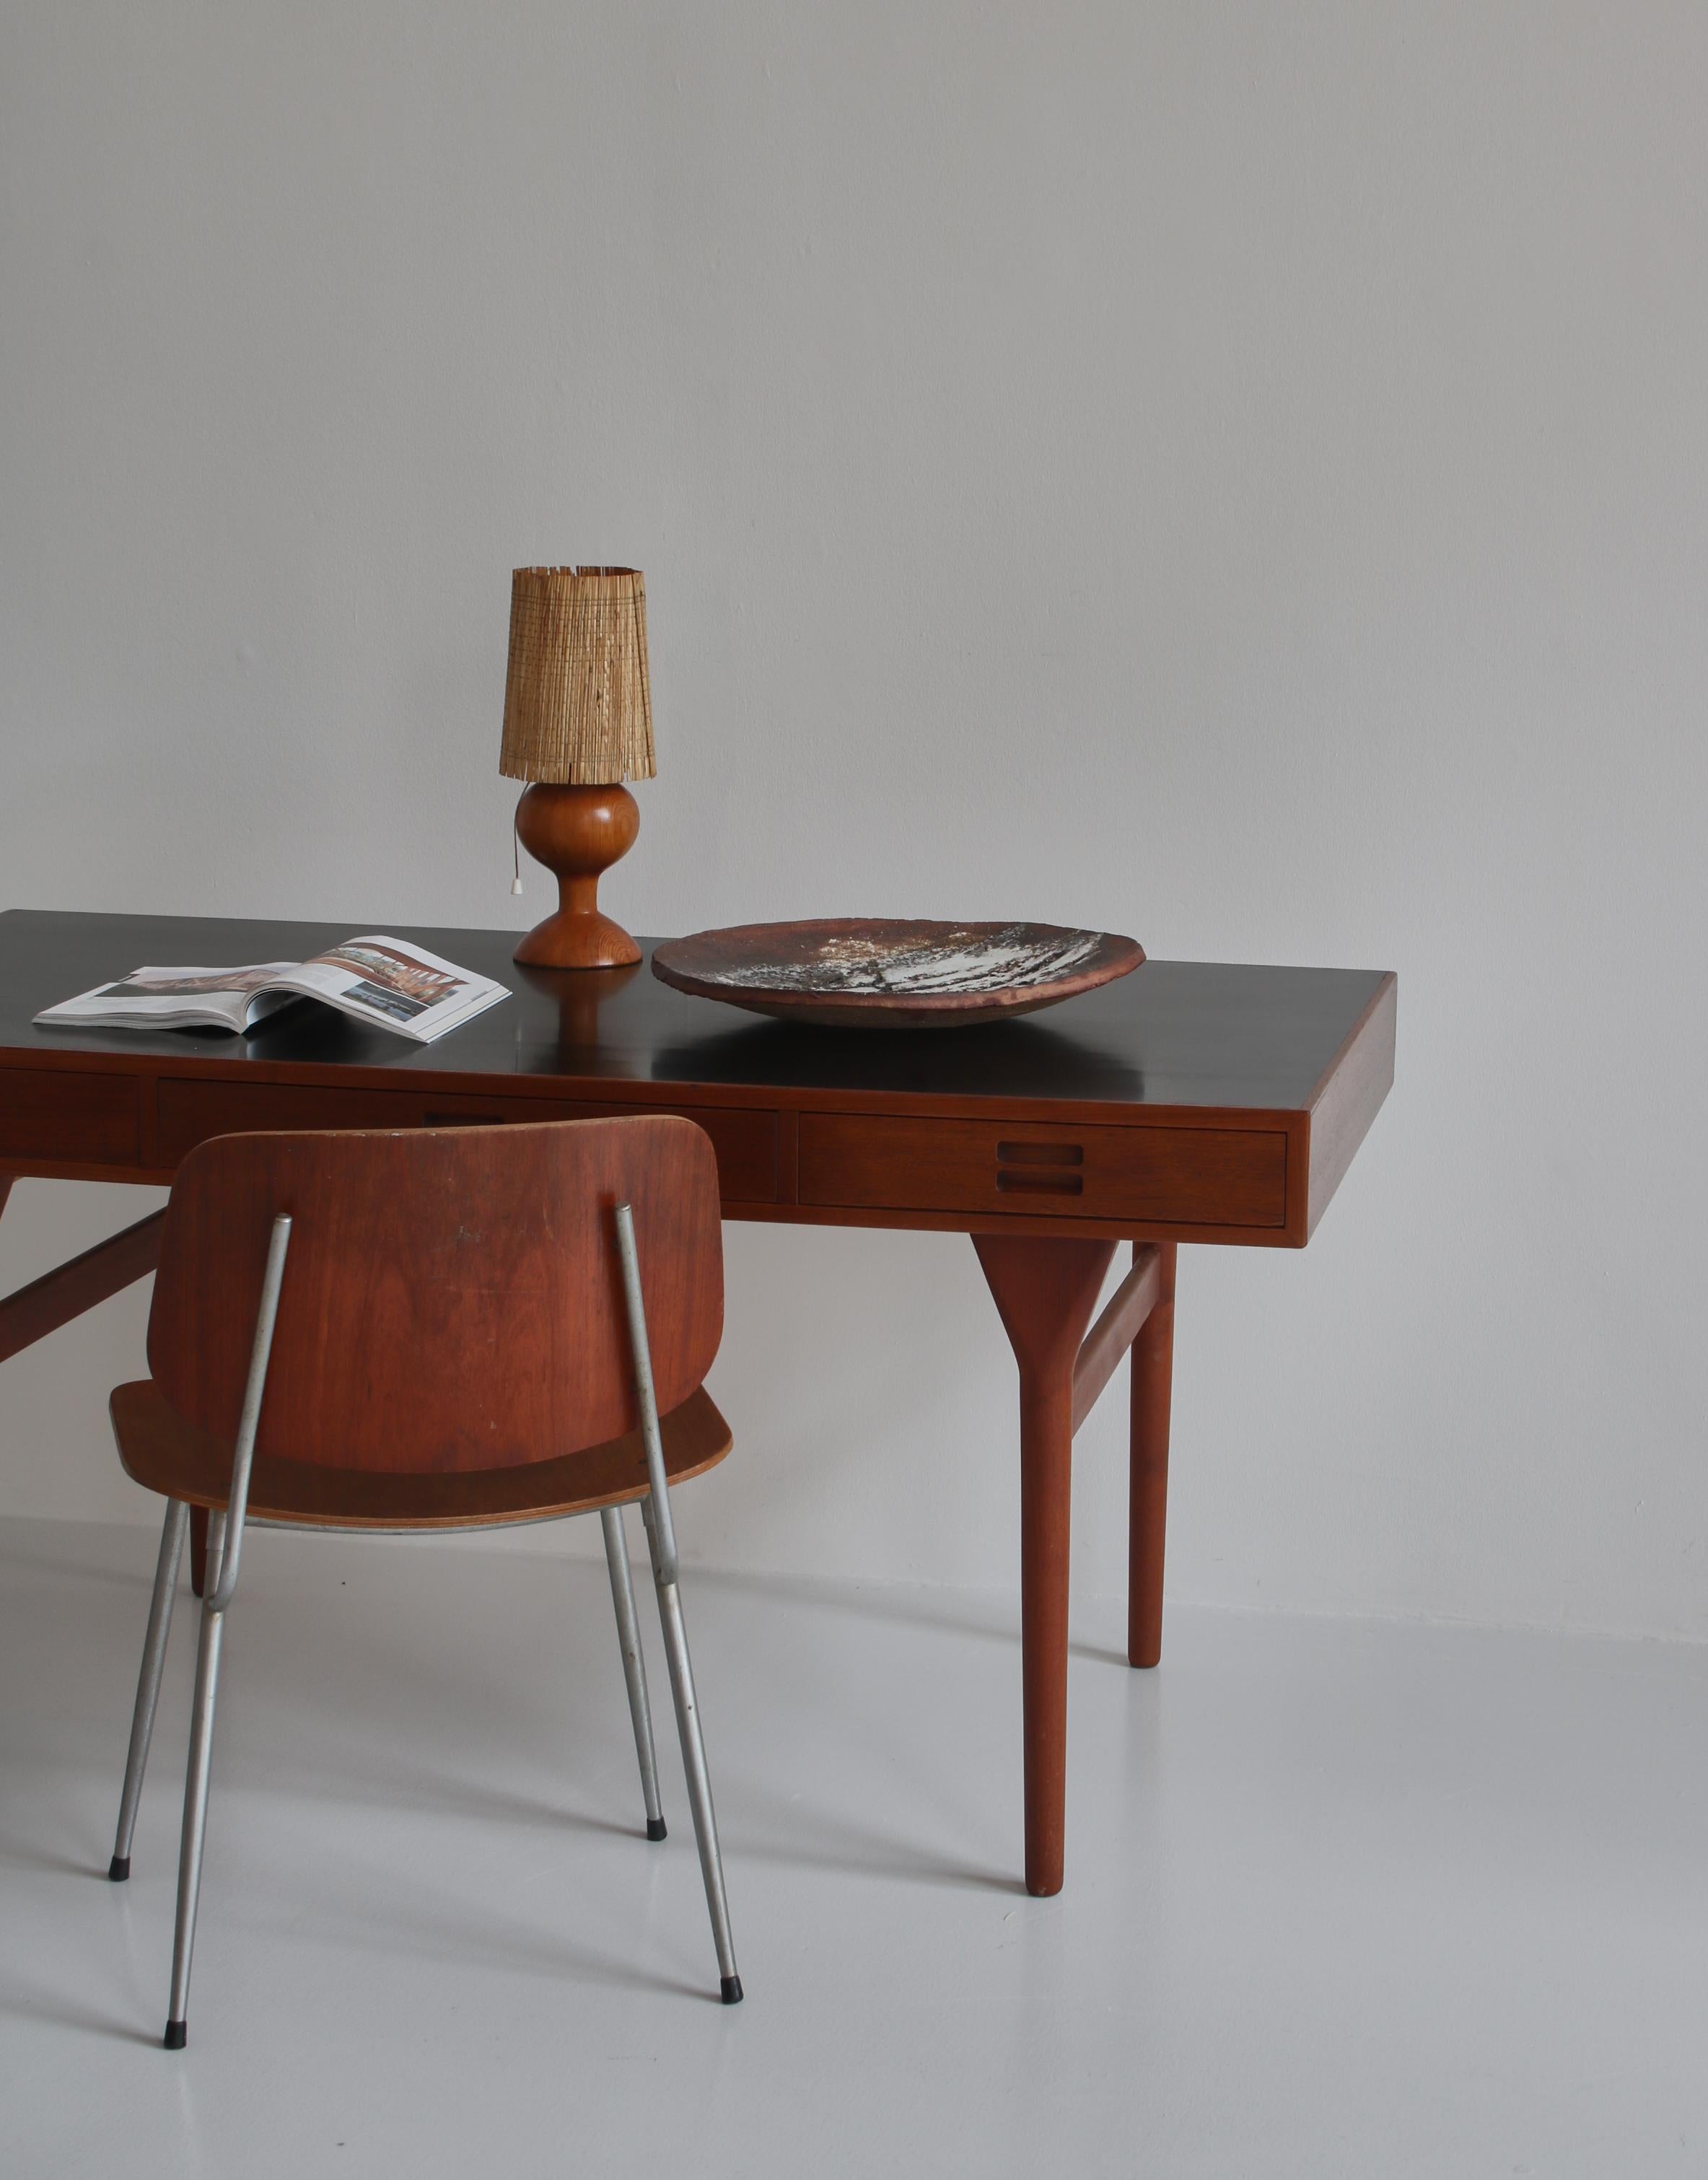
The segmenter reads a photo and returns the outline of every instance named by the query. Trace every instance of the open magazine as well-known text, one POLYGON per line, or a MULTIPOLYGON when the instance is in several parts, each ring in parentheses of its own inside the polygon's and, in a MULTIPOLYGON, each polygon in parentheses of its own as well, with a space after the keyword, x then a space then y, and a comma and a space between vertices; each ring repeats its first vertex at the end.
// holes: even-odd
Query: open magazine
POLYGON ((433 1041, 508 995, 507 988, 442 959, 418 945, 382 934, 353 938, 301 963, 277 962, 230 968, 138 968, 123 978, 45 1010, 33 1019, 48 1025, 138 1028, 208 1027, 242 1033, 278 1009, 302 998, 318 999, 357 1020, 423 1043, 433 1041))

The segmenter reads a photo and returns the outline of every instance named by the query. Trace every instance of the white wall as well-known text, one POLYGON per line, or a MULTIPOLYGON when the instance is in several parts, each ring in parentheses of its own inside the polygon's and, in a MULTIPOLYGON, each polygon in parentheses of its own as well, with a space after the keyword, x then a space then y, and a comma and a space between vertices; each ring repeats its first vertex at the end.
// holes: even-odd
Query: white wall
MULTIPOLYGON (((1171 1592, 1193 1599, 1708 1635, 1701 882, 1708 643, 1708 14, 1691 0, 955 4, 455 4, 12 2, 0 33, 0 904, 500 924, 518 920, 507 891, 510 790, 495 773, 510 566, 541 559, 632 559, 647 572, 662 770, 610 905, 639 930, 829 912, 1027 915, 1129 929, 1155 955, 1395 966, 1402 974, 1400 1083, 1308 1254, 1194 1252, 1182 1263, 1171 1592)), ((999 1583, 1016 1567, 1011 1365, 964 1241, 730 1229, 730 1329, 715 1382, 741 1445, 682 1517, 691 1549, 727 1564, 999 1583)), ((140 1292, 0 1369, 0 1510, 144 1517, 104 1440, 104 1388, 140 1368, 140 1292)), ((0 1226, 0 1281, 26 1275, 136 1210, 130 1195, 35 1184, 0 1226)), ((1111 1592, 1122 1575, 1120 1401, 1080 1441, 1080 1579, 1111 1592)))

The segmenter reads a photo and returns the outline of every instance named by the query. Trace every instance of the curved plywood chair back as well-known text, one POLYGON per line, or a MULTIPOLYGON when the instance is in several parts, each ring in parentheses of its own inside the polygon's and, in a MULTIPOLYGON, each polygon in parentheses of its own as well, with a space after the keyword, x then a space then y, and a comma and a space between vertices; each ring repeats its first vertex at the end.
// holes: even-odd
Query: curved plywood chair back
POLYGON ((221 1137, 192 1150, 176 1176, 166 1218, 148 1337, 149 1363, 158 1388, 181 1416, 229 1442, 235 1440, 272 1223, 284 1211, 293 1222, 257 1445, 262 1453, 328 1466, 392 1472, 455 1472, 513 1467, 575 1451, 639 1426, 614 1217, 618 1203, 632 1205, 658 1407, 666 1412, 698 1388, 717 1352, 723 1322, 719 1179, 709 1138, 686 1120, 661 1116, 392 1133, 346 1131, 221 1137))

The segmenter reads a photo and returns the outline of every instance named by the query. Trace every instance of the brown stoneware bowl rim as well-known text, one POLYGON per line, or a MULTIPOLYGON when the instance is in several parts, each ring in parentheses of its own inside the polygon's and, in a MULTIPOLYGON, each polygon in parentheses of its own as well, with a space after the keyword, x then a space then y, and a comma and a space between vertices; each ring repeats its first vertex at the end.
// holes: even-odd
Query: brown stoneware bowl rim
POLYGON ((653 953, 653 974, 675 989, 777 1018, 832 1027, 948 1027, 1014 1018, 1094 989, 1138 968, 1146 958, 1141 945, 1124 934, 1025 921, 831 917, 741 925, 702 931, 661 943, 653 953), (1021 930, 1043 939, 1080 934, 1097 939, 1097 950, 1087 962, 1056 978, 972 992, 868 993, 732 983, 719 975, 706 955, 710 941, 726 951, 748 946, 754 954, 779 955, 791 940, 832 936, 858 939, 899 933, 927 937, 933 933, 995 933, 1021 930))

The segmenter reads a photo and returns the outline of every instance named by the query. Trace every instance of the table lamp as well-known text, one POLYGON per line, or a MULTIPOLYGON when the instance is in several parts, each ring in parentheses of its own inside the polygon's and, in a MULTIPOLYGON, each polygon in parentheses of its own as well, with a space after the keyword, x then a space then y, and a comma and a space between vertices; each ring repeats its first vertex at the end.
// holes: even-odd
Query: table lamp
POLYGON ((522 845, 559 878, 560 907, 522 938, 513 958, 538 967, 587 969, 621 966, 641 959, 636 941, 596 905, 598 875, 625 854, 638 834, 639 808, 622 782, 655 775, 642 574, 636 570, 612 567, 536 567, 514 570, 500 772, 530 783, 516 807, 515 830, 522 845))

